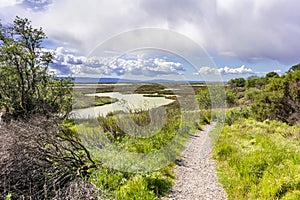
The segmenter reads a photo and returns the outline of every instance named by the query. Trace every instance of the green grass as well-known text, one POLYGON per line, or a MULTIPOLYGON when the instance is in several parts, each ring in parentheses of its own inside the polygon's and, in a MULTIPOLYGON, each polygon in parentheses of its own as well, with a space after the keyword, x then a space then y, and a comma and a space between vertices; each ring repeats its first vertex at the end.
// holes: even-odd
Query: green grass
POLYGON ((102 106, 108 104, 114 103, 118 101, 118 99, 117 98, 113 98, 106 96, 85 96, 82 94, 78 94, 74 100, 73 107, 73 109, 79 109, 91 107, 96 106, 102 106))
POLYGON ((217 168, 219 179, 227 192, 230 199, 300 199, 300 126, 291 126, 275 121, 258 122, 251 119, 240 119, 233 122, 231 126, 227 125, 224 127, 220 136, 214 146, 214 157, 217 161, 217 168))
POLYGON ((90 171, 90 181, 98 187, 108 199, 118 199, 122 200, 141 199, 159 199, 167 193, 174 181, 174 177, 173 170, 174 162, 170 162, 170 158, 174 160, 184 148, 184 144, 188 141, 190 135, 198 130, 201 125, 210 122, 210 112, 204 112, 200 115, 195 113, 188 114, 193 119, 197 116, 201 118, 198 123, 182 122, 182 112, 174 107, 167 107, 167 112, 166 119, 163 125, 159 130, 147 128, 147 125, 152 122, 155 123, 161 121, 161 117, 154 112, 154 118, 150 119, 148 111, 133 112, 128 114, 123 113, 111 114, 105 117, 98 117, 95 123, 84 122, 77 126, 76 129, 80 135, 83 143, 88 147, 92 155, 98 166, 98 168, 90 171), (137 170, 136 172, 128 170, 119 164, 124 161, 125 165, 133 163, 137 170), (143 129, 139 130, 133 129, 128 121, 129 118, 143 129), (132 154, 148 155, 135 158, 127 155, 132 154), (160 152, 165 148, 170 148, 166 150, 167 154, 160 152), (124 127, 120 129, 120 122, 124 127), (135 159, 140 159, 137 163, 135 159), (117 165, 120 165, 118 169, 117 165))

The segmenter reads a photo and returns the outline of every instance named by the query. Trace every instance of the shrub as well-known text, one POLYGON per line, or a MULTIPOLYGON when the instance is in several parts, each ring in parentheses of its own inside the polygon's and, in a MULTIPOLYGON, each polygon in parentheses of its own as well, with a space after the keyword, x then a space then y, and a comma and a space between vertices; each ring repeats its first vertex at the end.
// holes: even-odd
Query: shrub
MULTIPOLYGON (((59 123, 59 120, 51 119, 47 119, 44 117, 37 117, 24 121, 20 120, 2 124, 0 131, 0 196, 3 197, 10 193, 13 199, 45 199, 52 198, 70 185, 72 181, 88 174, 88 169, 93 168, 94 164, 87 150, 82 145, 74 133, 59 123)), ((86 190, 78 186, 78 190, 86 190)), ((94 187, 90 186, 90 189, 94 187)))
POLYGON ((268 119, 277 120, 288 123, 293 124, 297 123, 300 119, 299 113, 300 107, 300 70, 296 70, 298 71, 290 72, 280 78, 272 79, 272 81, 261 93, 256 96, 257 97, 252 106, 252 110, 255 118, 261 121, 268 119))

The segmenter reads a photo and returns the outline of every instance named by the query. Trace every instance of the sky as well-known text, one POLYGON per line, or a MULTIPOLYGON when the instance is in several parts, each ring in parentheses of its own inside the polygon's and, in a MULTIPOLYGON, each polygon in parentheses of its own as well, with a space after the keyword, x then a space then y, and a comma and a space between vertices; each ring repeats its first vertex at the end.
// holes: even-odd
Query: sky
POLYGON ((218 79, 227 80, 238 77, 263 76, 268 72, 273 71, 283 75, 291 66, 300 63, 300 14, 299 10, 300 4, 299 0, 164 0, 33 0, 0 0, 0 17, 2 25, 12 23, 16 15, 30 19, 34 27, 42 27, 48 38, 43 44, 45 50, 55 52, 54 62, 51 66, 51 72, 60 75, 67 75, 89 77, 115 77, 137 79, 162 79, 209 80, 218 79))

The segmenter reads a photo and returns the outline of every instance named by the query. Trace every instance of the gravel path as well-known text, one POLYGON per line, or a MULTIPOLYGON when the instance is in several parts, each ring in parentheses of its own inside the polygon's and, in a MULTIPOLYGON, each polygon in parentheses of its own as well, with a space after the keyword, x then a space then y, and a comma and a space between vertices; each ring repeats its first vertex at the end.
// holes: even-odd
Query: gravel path
POLYGON ((187 145, 185 150, 183 151, 181 159, 177 160, 177 164, 175 167, 175 173, 176 179, 175 183, 171 189, 169 194, 162 200, 216 200, 227 199, 227 195, 222 186, 218 181, 214 167, 214 162, 211 156, 211 150, 212 150, 210 137, 209 136, 209 132, 215 127, 215 123, 211 123, 211 124, 203 127, 203 131, 200 131, 196 134, 192 136, 190 141, 187 145))

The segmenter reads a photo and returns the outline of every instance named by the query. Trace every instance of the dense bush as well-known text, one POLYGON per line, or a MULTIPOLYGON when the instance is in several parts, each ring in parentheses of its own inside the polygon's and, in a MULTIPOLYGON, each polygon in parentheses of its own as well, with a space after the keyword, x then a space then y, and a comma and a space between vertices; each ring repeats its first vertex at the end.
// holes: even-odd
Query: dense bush
POLYGON ((267 78, 263 77, 259 77, 253 76, 254 77, 249 77, 246 82, 245 87, 248 88, 256 88, 262 90, 260 89, 264 89, 265 85, 267 85, 268 81, 267 82, 267 78))
POLYGON ((273 79, 261 93, 257 95, 255 100, 252 106, 252 110, 254 115, 257 119, 262 121, 268 119, 279 120, 291 124, 295 124, 300 120, 300 116, 299 112, 300 108, 300 71, 298 70, 293 72, 289 72, 280 78, 273 79))
POLYGON ((244 87, 246 83, 246 80, 243 78, 234 78, 236 79, 231 79, 228 83, 230 87, 244 87))
POLYGON ((229 95, 227 98, 226 95, 225 88, 219 85, 208 85, 207 87, 199 89, 197 94, 196 96, 196 100, 197 100, 199 104, 199 108, 202 109, 222 108, 226 107, 226 101, 228 101, 227 103, 231 105, 234 103, 235 99, 234 95, 229 93, 229 95))
MULTIPOLYGON (((24 121, 20 120, 2 124, 0 131, 0 198, 10 194, 13 199, 49 199, 55 196, 65 199, 84 199, 77 196, 61 196, 68 193, 67 188, 74 186, 72 181, 84 183, 84 181, 79 177, 88 175, 88 169, 95 167, 94 163, 85 147, 80 142, 76 135, 64 125, 60 124, 58 120, 52 119, 47 119, 44 117, 37 117, 24 121)), ((85 191, 95 196, 96 189, 86 183, 82 185, 77 186, 78 191, 84 191, 83 185, 88 186, 85 191)))

